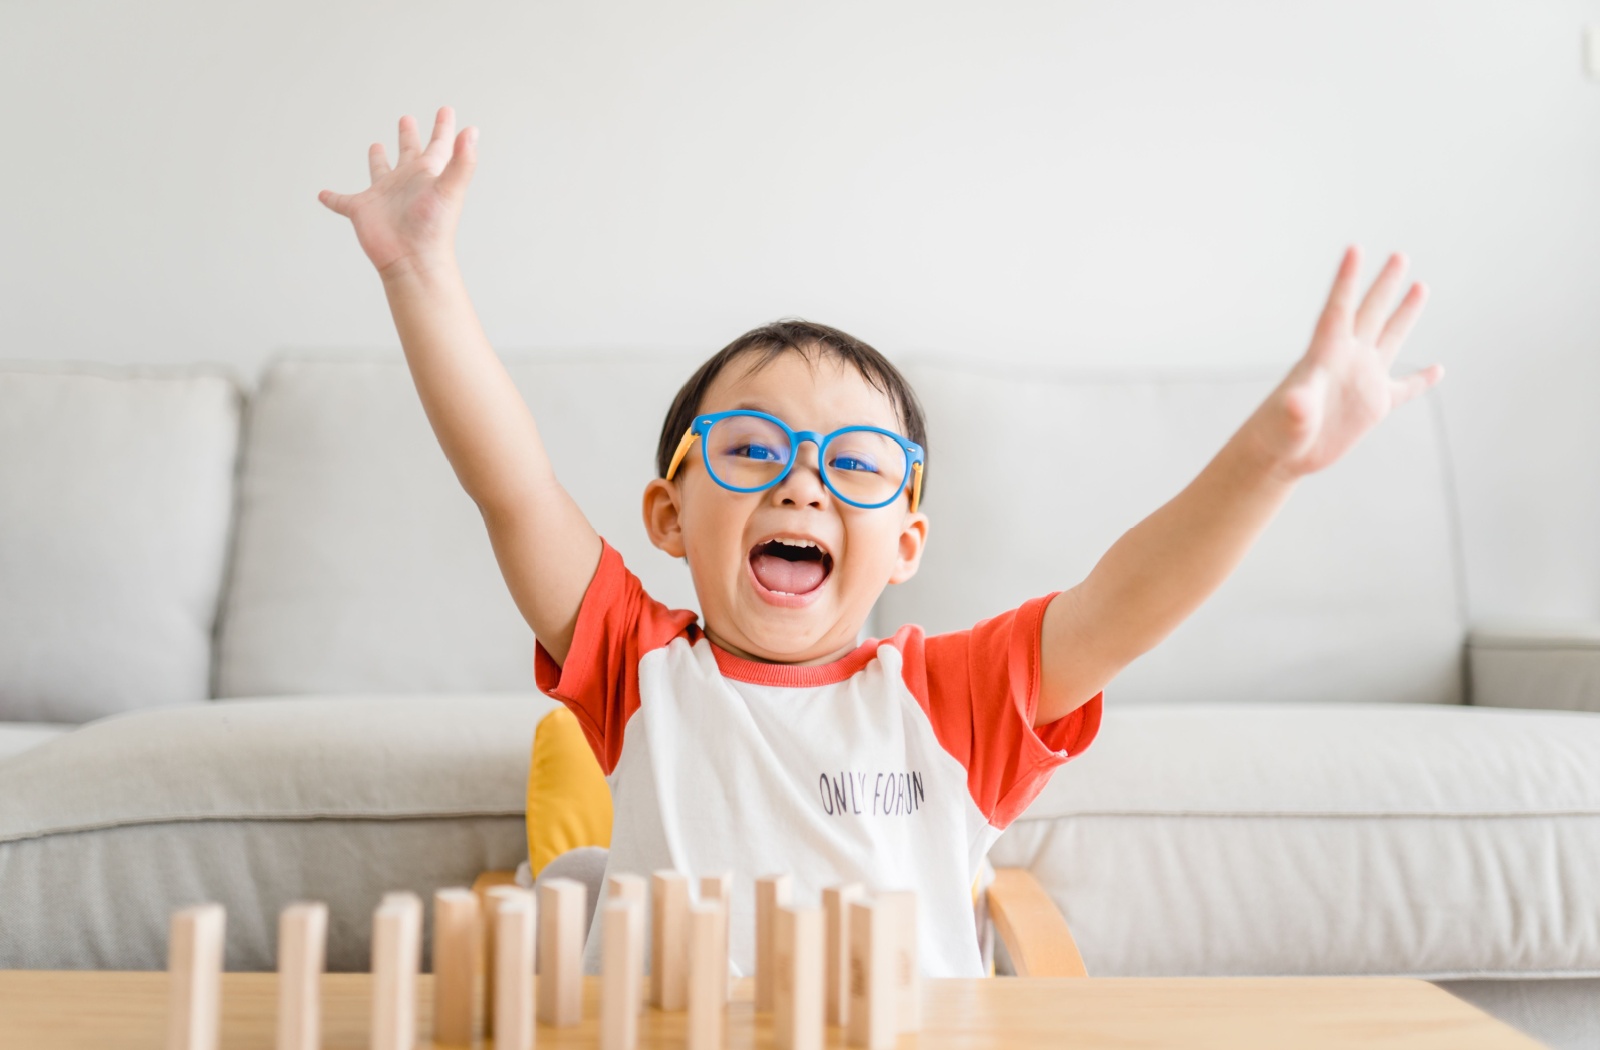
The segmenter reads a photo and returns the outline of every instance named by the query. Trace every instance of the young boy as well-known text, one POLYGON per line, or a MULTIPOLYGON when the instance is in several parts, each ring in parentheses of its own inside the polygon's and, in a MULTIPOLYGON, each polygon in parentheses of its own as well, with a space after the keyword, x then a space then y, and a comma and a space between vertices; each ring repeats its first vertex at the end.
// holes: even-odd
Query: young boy
POLYGON ((931 976, 979 975, 969 891, 989 845, 1042 789, 1052 771, 1091 743, 1100 722, 1102 687, 1185 619, 1229 574, 1302 476, 1332 463, 1390 411, 1440 380, 1439 366, 1393 380, 1388 369, 1423 306, 1425 289, 1414 283, 1395 307, 1407 264, 1393 255, 1363 300, 1357 300, 1358 250, 1347 251, 1308 352, 1185 490, 1117 540, 1084 581, 960 632, 928 638, 914 625, 858 646, 857 636, 882 588, 915 574, 931 524, 919 505, 928 458, 918 402, 898 372, 872 349, 831 328, 794 322, 755 330, 712 357, 679 392, 661 436, 657 477, 644 490, 643 519, 654 546, 688 561, 702 616, 654 603, 557 481, 533 419, 481 330, 453 259, 454 232, 475 161, 476 129, 455 134, 452 110, 443 107, 425 148, 409 115, 399 121, 399 164, 391 170, 380 143, 369 149, 372 186, 354 196, 322 191, 321 202, 352 221, 361 246, 380 273, 419 396, 445 453, 482 515, 505 580, 537 639, 537 683, 575 712, 612 786, 615 816, 609 870, 735 874, 732 958, 739 973, 751 972, 753 879, 790 871, 802 902, 837 882, 919 890, 921 968, 931 976))

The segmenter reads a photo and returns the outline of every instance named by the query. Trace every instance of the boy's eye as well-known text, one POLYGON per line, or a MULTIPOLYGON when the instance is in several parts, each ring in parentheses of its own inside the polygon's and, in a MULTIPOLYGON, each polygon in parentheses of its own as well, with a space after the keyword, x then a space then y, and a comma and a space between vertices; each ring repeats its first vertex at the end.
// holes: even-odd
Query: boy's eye
POLYGON ((852 471, 877 472, 877 466, 870 460, 862 456, 843 454, 833 458, 830 462, 830 466, 837 470, 852 471))
POLYGON ((751 443, 732 448, 728 451, 730 455, 761 461, 783 461, 785 457, 780 449, 761 444, 751 443))

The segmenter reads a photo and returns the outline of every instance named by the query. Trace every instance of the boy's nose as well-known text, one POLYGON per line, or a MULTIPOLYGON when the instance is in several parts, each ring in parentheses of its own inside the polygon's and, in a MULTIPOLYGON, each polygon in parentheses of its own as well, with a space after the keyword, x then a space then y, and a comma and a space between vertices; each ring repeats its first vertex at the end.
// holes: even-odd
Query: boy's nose
POLYGON ((796 461, 786 477, 774 490, 775 495, 783 505, 822 507, 827 498, 827 491, 821 480, 817 447, 808 441, 801 443, 795 452, 796 461))

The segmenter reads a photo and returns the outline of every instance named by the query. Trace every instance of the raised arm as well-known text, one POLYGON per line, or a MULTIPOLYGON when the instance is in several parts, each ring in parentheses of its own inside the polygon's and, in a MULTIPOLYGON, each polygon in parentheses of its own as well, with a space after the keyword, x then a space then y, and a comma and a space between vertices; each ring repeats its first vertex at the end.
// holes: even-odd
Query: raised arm
POLYGON ((1298 479, 1334 462, 1392 410, 1435 384, 1444 372, 1438 364, 1402 378, 1391 378, 1389 368, 1424 305, 1426 288, 1414 283, 1395 309, 1407 266, 1403 255, 1392 255, 1364 299, 1357 304, 1360 252, 1352 246, 1346 253, 1308 351, 1189 486, 1117 540, 1083 582, 1053 599, 1043 619, 1041 693, 1034 724, 1043 726, 1087 702, 1128 664, 1161 641, 1202 603, 1231 573, 1289 495, 1298 479))
POLYGON ((352 221, 360 243, 382 279, 397 331, 425 413, 456 475, 484 518, 497 561, 517 606, 541 643, 558 662, 566 658, 579 605, 599 561, 601 540, 555 476, 532 415, 484 334, 456 264, 453 245, 466 190, 476 163, 477 129, 469 127, 456 136, 452 108, 440 108, 429 143, 423 148, 413 117, 400 117, 398 165, 390 168, 381 142, 369 147, 370 187, 352 195, 321 191, 319 201, 352 221))

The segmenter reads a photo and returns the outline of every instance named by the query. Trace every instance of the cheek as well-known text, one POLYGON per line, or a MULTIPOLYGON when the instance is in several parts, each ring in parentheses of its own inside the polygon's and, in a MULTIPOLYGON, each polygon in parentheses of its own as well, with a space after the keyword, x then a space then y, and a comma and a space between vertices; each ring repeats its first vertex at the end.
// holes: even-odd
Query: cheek
POLYGON ((863 526, 848 531, 850 577, 861 585, 882 586, 894 568, 899 556, 899 532, 895 528, 863 526))
POLYGON ((744 522, 738 508, 728 505, 729 501, 707 498, 702 494, 695 494, 701 498, 687 500, 681 518, 685 546, 692 564, 698 557, 700 565, 722 572, 725 565, 735 565, 742 560, 745 553, 741 548, 744 522))

